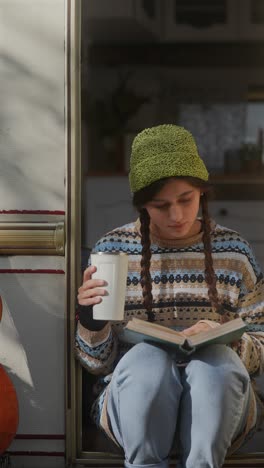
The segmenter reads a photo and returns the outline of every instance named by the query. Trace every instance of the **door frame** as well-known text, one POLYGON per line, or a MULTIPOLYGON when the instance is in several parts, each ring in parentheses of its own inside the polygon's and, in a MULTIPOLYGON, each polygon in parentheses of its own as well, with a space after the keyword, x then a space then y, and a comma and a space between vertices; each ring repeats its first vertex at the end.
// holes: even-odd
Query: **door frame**
POLYGON ((80 77, 81 57, 81 0, 65 0, 65 115, 66 137, 66 153, 65 157, 66 167, 65 174, 66 200, 66 294, 65 329, 65 424, 66 438, 65 442, 66 460, 66 467, 74 464, 80 447, 77 435, 76 382, 76 362, 74 356, 75 321, 76 301, 76 293, 80 282, 81 260, 81 193, 82 181, 81 172, 82 168, 81 153, 81 81, 80 77))
MULTIPOLYGON (((83 452, 81 439, 82 433, 82 389, 81 366, 76 360, 74 351, 75 331, 76 299, 77 290, 81 281, 81 230, 82 192, 81 124, 81 14, 82 0, 65 0, 65 108, 66 130, 66 232, 66 309, 65 332, 65 372, 66 376, 65 387, 66 460, 66 467, 78 464, 94 467, 99 466, 123 466, 123 458, 104 452, 83 452)), ((225 467, 264 467, 264 458, 262 453, 246 453, 225 460, 225 467)))

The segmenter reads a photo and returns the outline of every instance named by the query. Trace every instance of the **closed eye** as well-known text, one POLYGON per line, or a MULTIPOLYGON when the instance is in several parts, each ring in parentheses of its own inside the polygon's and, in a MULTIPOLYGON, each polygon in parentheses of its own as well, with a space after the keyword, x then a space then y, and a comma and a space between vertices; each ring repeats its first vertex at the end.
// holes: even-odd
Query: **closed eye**
POLYGON ((155 208, 159 210, 165 210, 169 208, 169 205, 165 204, 164 205, 160 205, 152 206, 155 208))
MULTIPOLYGON (((165 210, 169 208, 170 206, 170 204, 163 204, 161 205, 153 205, 152 204, 153 208, 160 210, 165 210)), ((182 199, 178 201, 178 203, 183 204, 187 204, 191 202, 193 200, 190 198, 188 199, 182 199)))
POLYGON ((178 201, 180 202, 178 203, 184 203, 182 204, 187 203, 191 202, 191 199, 183 199, 178 201))

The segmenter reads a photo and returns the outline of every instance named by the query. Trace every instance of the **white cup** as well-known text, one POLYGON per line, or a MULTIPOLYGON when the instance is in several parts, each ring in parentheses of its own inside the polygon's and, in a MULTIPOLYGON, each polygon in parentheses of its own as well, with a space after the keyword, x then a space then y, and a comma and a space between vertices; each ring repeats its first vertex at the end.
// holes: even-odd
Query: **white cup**
POLYGON ((102 296, 102 300, 100 303, 93 306, 93 318, 96 320, 106 320, 121 321, 124 317, 124 312, 126 289, 128 266, 128 255, 122 252, 113 253, 101 252, 91 253, 91 265, 96 266, 97 270, 92 276, 93 279, 101 279, 106 281, 107 285, 102 287, 107 291, 107 295, 102 296))

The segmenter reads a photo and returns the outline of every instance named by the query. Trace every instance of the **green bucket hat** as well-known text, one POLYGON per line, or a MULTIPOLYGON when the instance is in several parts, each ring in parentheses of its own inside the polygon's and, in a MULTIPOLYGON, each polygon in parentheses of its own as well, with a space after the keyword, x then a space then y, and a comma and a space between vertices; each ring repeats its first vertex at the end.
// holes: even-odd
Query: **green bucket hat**
POLYGON ((134 139, 131 153, 129 179, 132 194, 160 179, 175 176, 192 176, 207 181, 209 176, 208 172, 203 162, 198 153, 197 146, 191 133, 184 128, 176 125, 169 124, 165 124, 146 129, 139 133, 134 139))

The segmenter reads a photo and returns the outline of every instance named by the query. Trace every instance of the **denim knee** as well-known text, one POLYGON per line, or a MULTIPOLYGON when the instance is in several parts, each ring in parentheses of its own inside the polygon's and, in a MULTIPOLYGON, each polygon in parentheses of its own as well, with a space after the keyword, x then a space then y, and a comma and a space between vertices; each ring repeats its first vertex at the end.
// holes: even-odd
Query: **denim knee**
POLYGON ((242 422, 246 420, 248 408, 247 404, 249 395, 250 383, 248 372, 235 352, 230 348, 224 345, 213 345, 198 351, 185 369, 183 381, 183 386, 181 428, 181 440, 185 461, 184 466, 187 468, 208 466, 209 467, 221 466, 227 450, 240 427, 242 422))
POLYGON ((139 343, 129 350, 119 362, 115 369, 114 374, 116 376, 117 382, 123 382, 127 377, 131 381, 133 380, 144 387, 145 394, 149 388, 152 392, 155 388, 159 390, 166 373, 170 372, 174 375, 178 374, 178 370, 175 363, 167 352, 157 346, 146 343, 139 343))
POLYGON ((177 420, 177 416, 182 387, 179 372, 175 363, 166 351, 146 343, 140 343, 132 348, 119 362, 114 372, 110 386, 107 408, 108 415, 113 433, 119 443, 124 448, 127 467, 131 462, 135 465, 154 464, 159 464, 167 458, 173 442, 177 420))
POLYGON ((232 375, 240 380, 243 384, 243 394, 247 390, 250 382, 250 378, 247 370, 239 357, 236 352, 232 350, 229 346, 219 344, 215 345, 211 345, 202 349, 197 351, 194 356, 192 361, 188 366, 189 373, 194 365, 197 372, 197 366, 201 366, 203 369, 204 364, 211 368, 211 373, 216 373, 220 377, 221 374, 221 381, 223 385, 230 383, 230 376, 232 375))

